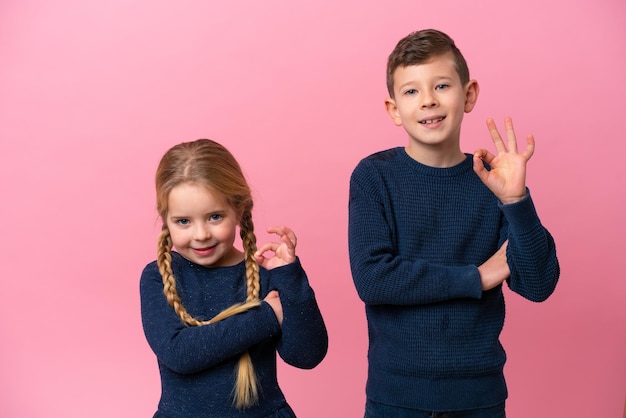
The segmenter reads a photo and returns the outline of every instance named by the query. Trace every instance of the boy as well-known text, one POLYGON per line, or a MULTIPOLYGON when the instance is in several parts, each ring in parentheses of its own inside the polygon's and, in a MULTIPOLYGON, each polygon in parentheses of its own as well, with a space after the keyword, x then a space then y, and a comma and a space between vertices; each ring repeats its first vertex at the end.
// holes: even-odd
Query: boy
POLYGON ((518 152, 511 119, 505 121, 508 150, 491 119, 486 121, 498 155, 482 149, 469 156, 460 150, 460 133, 463 116, 474 108, 479 92, 478 82, 470 79, 466 62, 450 37, 436 30, 423 30, 411 34, 400 41, 389 57, 387 69, 387 84, 390 97, 385 101, 387 110, 395 125, 404 127, 409 137, 408 145, 372 154, 358 164, 351 176, 349 203, 349 247, 351 268, 356 289, 366 308, 369 336, 366 417, 503 417, 507 391, 503 373, 505 353, 499 341, 505 315, 502 282, 506 280, 513 291, 532 301, 543 301, 553 292, 560 274, 553 238, 541 224, 525 182, 526 165, 534 150, 534 138, 529 134, 524 152, 518 152))

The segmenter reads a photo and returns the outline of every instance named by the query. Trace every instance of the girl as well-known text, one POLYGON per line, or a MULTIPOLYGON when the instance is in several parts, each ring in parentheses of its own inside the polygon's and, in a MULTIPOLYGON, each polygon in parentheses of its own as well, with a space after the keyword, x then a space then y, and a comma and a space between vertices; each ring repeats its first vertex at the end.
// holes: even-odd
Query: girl
POLYGON ((250 190, 238 163, 227 149, 214 141, 202 139, 173 146, 162 158, 156 174, 157 210, 164 223, 158 241, 157 260, 147 265, 142 274, 140 285, 142 321, 147 341, 157 357, 161 378, 162 394, 155 417, 295 417, 277 383, 276 368, 276 350, 285 362, 299 368, 314 368, 325 357, 328 341, 327 332, 312 289, 295 253, 296 236, 288 227, 270 227, 267 232, 279 235, 279 242, 266 243, 257 249, 251 214, 253 203, 250 190), (237 225, 242 239, 243 252, 234 246, 237 225), (274 255, 264 256, 268 250, 274 255))

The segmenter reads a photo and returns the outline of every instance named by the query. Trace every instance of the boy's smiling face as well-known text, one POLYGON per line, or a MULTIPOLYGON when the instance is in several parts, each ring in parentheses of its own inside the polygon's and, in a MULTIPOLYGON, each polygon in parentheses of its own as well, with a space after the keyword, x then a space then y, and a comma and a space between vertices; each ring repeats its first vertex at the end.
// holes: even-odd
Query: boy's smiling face
POLYGON ((464 86, 456 69, 453 53, 448 53, 436 56, 424 63, 397 68, 394 73, 394 97, 386 100, 387 111, 396 125, 404 127, 410 137, 409 150, 421 151, 432 150, 459 152, 460 147, 459 143, 461 124, 465 112, 470 112, 474 107, 479 89, 476 80, 471 80, 464 86))

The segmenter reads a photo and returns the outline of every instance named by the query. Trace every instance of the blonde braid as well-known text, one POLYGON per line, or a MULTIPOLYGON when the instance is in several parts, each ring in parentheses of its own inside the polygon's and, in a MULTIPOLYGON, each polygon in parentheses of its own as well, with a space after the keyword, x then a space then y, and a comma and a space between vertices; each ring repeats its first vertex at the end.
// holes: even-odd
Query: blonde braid
POLYGON ((242 215, 240 226, 240 233, 244 250, 244 258, 246 267, 247 287, 247 301, 250 301, 259 299, 260 291, 260 284, 259 267, 254 256, 257 249, 256 242, 256 237, 254 233, 254 226, 250 210, 246 210, 242 215))
POLYGON ((210 323, 200 321, 191 316, 184 307, 176 289, 176 280, 173 273, 171 265, 171 253, 172 243, 169 230, 164 223, 158 239, 157 258, 157 263, 163 282, 164 287, 163 291, 169 305, 173 307, 176 313, 186 325, 195 326, 204 325, 210 323))

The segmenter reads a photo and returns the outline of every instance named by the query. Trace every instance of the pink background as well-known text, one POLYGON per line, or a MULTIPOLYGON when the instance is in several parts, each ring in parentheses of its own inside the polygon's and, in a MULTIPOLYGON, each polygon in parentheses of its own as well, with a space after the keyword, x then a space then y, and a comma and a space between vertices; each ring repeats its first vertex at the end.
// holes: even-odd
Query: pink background
POLYGON ((538 144, 527 179, 543 222, 555 236, 562 269, 561 281, 551 300, 535 305, 506 290, 508 314, 502 338, 508 353, 509 417, 618 417, 623 409, 626 384, 626 289, 624 261, 625 149, 626 4, 623 0, 579 1, 393 1, 163 1, 5 0, 0 3, 0 157, 1 204, 0 403, 1 417, 148 417, 155 411, 160 389, 156 361, 142 334, 137 283, 142 267, 154 258, 158 228, 152 179, 160 155, 175 143, 208 136, 228 146, 243 166, 256 196, 255 222, 260 241, 266 241, 265 226, 282 223, 291 226, 299 236, 298 252, 314 286, 329 329, 330 347, 326 360, 311 372, 280 365, 280 382, 299 417, 359 417, 363 414, 367 346, 364 310, 353 288, 347 256, 347 196, 349 175, 359 159, 375 151, 406 143, 405 133, 394 126, 384 111, 386 57, 399 39, 415 29, 434 27, 448 32, 457 42, 482 88, 477 107, 465 120, 463 139, 465 151, 491 145, 484 120, 512 115, 519 135, 534 132, 538 144))

